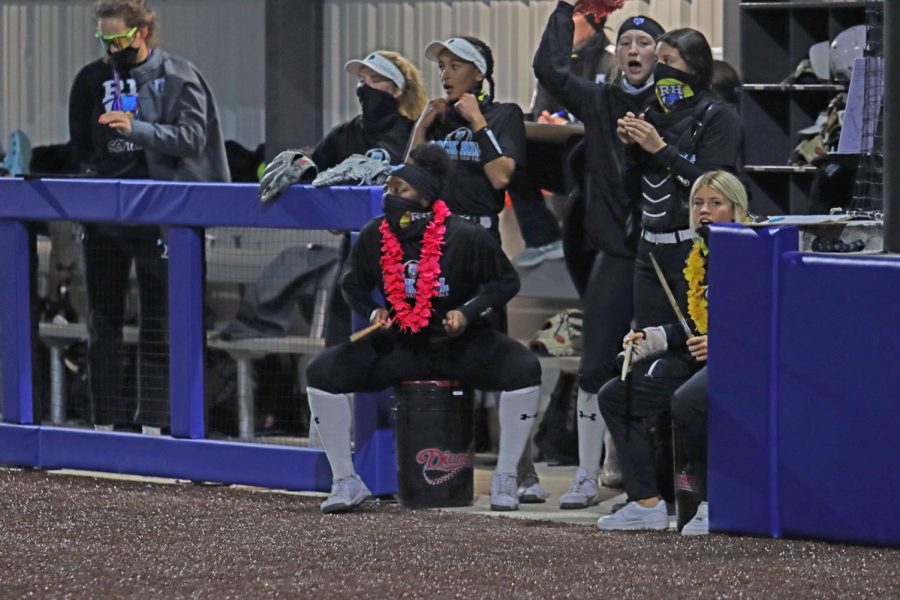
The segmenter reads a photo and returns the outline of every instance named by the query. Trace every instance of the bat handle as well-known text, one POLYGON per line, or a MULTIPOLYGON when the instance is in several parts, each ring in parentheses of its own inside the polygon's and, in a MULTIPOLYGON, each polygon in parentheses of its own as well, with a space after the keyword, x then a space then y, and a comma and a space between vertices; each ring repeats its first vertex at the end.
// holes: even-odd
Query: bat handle
POLYGON ((350 342, 355 342, 369 335, 382 328, 383 326, 382 321, 378 321, 350 335, 349 338, 350 342))

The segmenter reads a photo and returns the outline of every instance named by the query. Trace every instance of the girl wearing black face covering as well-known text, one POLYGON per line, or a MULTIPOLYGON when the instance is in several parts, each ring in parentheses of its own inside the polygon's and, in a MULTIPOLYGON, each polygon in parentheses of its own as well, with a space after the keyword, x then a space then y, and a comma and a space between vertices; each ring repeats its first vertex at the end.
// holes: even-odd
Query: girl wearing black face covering
POLYGON ((710 88, 713 64, 711 50, 703 34, 693 29, 685 28, 667 32, 658 41, 654 79, 656 101, 641 114, 628 113, 618 121, 617 134, 639 165, 642 190, 642 235, 639 243, 634 282, 635 327, 639 328, 672 318, 672 309, 657 278, 649 257, 651 252, 659 263, 676 298, 682 301, 686 298, 686 284, 681 272, 695 234, 689 227, 689 189, 702 173, 714 170, 739 171, 741 158, 742 132, 740 119, 732 108, 720 100, 710 88))
POLYGON ((333 491, 321 507, 323 512, 345 512, 361 504, 370 494, 353 469, 350 450, 350 415, 347 392, 380 390, 408 379, 456 379, 474 387, 503 390, 500 401, 501 437, 497 469, 491 482, 491 505, 494 510, 516 510, 519 504, 516 495, 516 464, 528 438, 538 404, 541 372, 537 357, 517 341, 489 328, 484 318, 505 305, 519 289, 519 280, 513 267, 486 230, 450 213, 439 196, 450 160, 439 146, 428 144, 413 148, 406 163, 397 168, 387 182, 383 203, 385 214, 365 225, 352 251, 341 283, 345 298, 355 311, 382 325, 382 330, 355 342, 346 341, 319 353, 307 368, 309 404, 333 473, 333 491), (385 308, 373 301, 372 290, 379 289, 386 300, 385 308))
POLYGON ((445 96, 430 100, 416 123, 410 142, 410 149, 427 142, 442 145, 453 162, 451 183, 442 195, 451 211, 487 228, 499 243, 498 216, 504 205, 504 194, 517 166, 523 164, 525 149, 524 117, 520 108, 514 103, 495 103, 493 78, 494 59, 488 44, 474 37, 460 36, 430 43, 425 50, 426 58, 438 63, 445 96), (484 87, 485 80, 490 85, 489 92, 484 87))
POLYGON ((339 163, 352 154, 362 154, 394 164, 400 163, 415 120, 424 109, 426 98, 419 70, 400 54, 379 49, 360 60, 352 60, 346 63, 345 70, 359 78, 356 94, 362 110, 361 114, 333 128, 316 147, 311 157, 320 172, 339 163))

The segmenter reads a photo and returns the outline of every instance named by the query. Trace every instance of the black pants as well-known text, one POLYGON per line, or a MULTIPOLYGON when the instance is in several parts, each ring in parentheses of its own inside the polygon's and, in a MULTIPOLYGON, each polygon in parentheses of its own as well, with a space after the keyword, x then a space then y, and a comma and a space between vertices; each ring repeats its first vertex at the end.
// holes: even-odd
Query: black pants
POLYGON ((167 260, 163 256, 165 248, 160 243, 160 229, 154 226, 139 227, 97 226, 85 227, 84 249, 89 335, 87 359, 94 423, 106 425, 132 420, 124 415, 123 364, 124 360, 122 336, 132 261, 136 269, 140 307, 137 358, 136 408, 133 419, 135 423, 159 427, 169 427, 169 384, 167 260))
POLYGON ((556 218, 547 206, 541 189, 547 189, 562 195, 566 193, 566 187, 563 176, 563 163, 566 153, 565 145, 544 142, 528 141, 526 145, 526 163, 516 170, 508 188, 521 233, 527 247, 539 247, 560 240, 562 234, 556 218))
POLYGON ((649 256, 651 252, 656 259, 674 296, 678 302, 683 314, 687 317, 687 289, 688 285, 683 273, 687 257, 693 245, 693 240, 670 244, 655 244, 642 239, 639 244, 634 277, 634 319, 636 328, 659 325, 676 321, 676 316, 655 272, 649 256))
POLYGON ((621 340, 628 331, 633 312, 633 300, 634 258, 614 256, 599 252, 596 257, 582 302, 583 309, 582 352, 580 367, 580 388, 590 393, 597 393, 603 383, 616 375, 616 356, 621 348, 621 340))
MULTIPOLYGON (((655 452, 648 434, 648 424, 670 410, 672 394, 701 366, 689 355, 683 354, 665 353, 656 357, 647 358, 634 365, 631 374, 624 383, 617 377, 609 381, 601 388, 598 399, 601 412, 617 448, 628 500, 639 500, 661 495, 657 484, 655 452)), ((671 465, 667 467, 671 474, 671 465)))
POLYGON ((582 303, 584 303, 590 277, 598 250, 588 248, 584 231, 585 205, 585 199, 581 190, 574 190, 569 197, 569 205, 563 221, 562 238, 566 267, 582 303))
POLYGON ((707 435, 708 382, 707 369, 705 366, 675 391, 672 402, 672 419, 676 430, 677 442, 683 461, 691 466, 699 484, 699 492, 703 501, 707 498, 707 435))
POLYGON ((530 350, 506 335, 487 329, 472 329, 457 337, 429 343, 424 339, 412 344, 402 338, 394 330, 373 334, 356 342, 346 342, 325 350, 314 358, 307 367, 307 381, 310 386, 332 393, 346 393, 358 391, 378 391, 407 380, 440 378, 459 380, 465 384, 480 389, 509 391, 540 385, 541 371, 539 360, 530 350))

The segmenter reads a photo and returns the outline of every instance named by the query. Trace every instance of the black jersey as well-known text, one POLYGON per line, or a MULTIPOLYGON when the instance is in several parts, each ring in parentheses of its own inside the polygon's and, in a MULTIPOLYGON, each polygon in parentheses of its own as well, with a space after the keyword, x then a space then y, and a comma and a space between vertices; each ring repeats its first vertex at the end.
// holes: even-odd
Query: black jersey
POLYGON ((647 121, 653 125, 667 145, 664 149, 652 155, 635 147, 642 163, 642 221, 644 229, 651 231, 673 231, 689 227, 690 190, 695 180, 703 173, 714 170, 738 171, 741 167, 742 127, 740 119, 734 110, 708 90, 702 90, 693 97, 678 102, 670 112, 665 113, 656 102, 645 111, 647 121))
MULTIPOLYGON (((495 190, 484 171, 484 164, 481 160, 481 151, 468 122, 456 110, 452 109, 438 117, 426 133, 426 140, 441 145, 450 156, 453 166, 446 180, 442 196, 452 212, 465 215, 486 216, 499 214, 503 210, 505 190, 495 190)), ((517 105, 509 103, 482 103, 481 111, 501 150, 503 155, 513 159, 518 167, 525 163, 525 142, 524 115, 517 105)))
POLYGON ((325 170, 341 162, 352 154, 362 154, 380 160, 386 160, 393 165, 402 163, 405 149, 413 127, 414 122, 397 113, 371 127, 363 127, 362 114, 335 127, 322 139, 313 152, 312 158, 320 172, 325 170))
MULTIPOLYGON (((99 125, 98 118, 104 113, 113 110, 117 95, 112 65, 103 58, 84 66, 76 76, 71 89, 69 99, 69 128, 73 154, 82 172, 92 172, 96 176, 114 178, 145 178, 149 176, 143 148, 106 125, 99 125)), ((137 82, 126 72, 120 73, 118 96, 137 98, 137 82)))
POLYGON ((586 200, 583 230, 588 247, 617 256, 635 256, 639 220, 633 216, 639 209, 641 189, 636 157, 627 154, 616 133, 616 121, 630 111, 637 114, 654 98, 652 85, 640 90, 626 91, 622 76, 611 82, 597 84, 594 79, 581 77, 572 72, 571 47, 574 29, 572 5, 560 2, 551 15, 534 58, 533 68, 538 80, 563 106, 584 124, 585 166, 584 193, 586 200))
MULTIPOLYGON (((439 291, 432 301, 432 313, 428 330, 418 335, 446 336, 441 322, 449 310, 460 310, 466 318, 469 327, 486 326, 485 317, 504 306, 518 292, 520 283, 517 273, 487 229, 450 214, 445 222, 446 230, 440 263, 439 291)), ((373 300, 371 292, 376 288, 384 294, 384 286, 380 262, 381 233, 379 229, 383 216, 368 223, 362 230, 354 247, 342 278, 344 297, 354 310, 367 318, 379 305, 373 300)), ((421 248, 420 239, 408 240, 400 239, 404 257, 405 286, 411 302, 415 295, 416 272, 421 248)))

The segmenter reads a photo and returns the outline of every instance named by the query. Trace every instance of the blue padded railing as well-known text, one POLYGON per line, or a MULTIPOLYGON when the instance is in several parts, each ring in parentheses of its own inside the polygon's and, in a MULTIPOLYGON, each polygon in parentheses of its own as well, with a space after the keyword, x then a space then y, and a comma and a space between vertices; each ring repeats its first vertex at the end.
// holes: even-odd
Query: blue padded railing
POLYGON ((710 286, 709 433, 708 492, 711 530, 774 536, 802 536, 849 542, 900 546, 897 493, 900 483, 900 256, 799 253, 797 227, 748 228, 737 226, 715 226, 711 235, 710 286))
MULTIPOLYGON (((297 490, 327 490, 331 482, 331 472, 322 450, 205 440, 203 367, 202 270, 203 228, 217 226, 316 229, 355 231, 381 212, 381 188, 292 186, 276 203, 263 208, 257 200, 257 185, 103 180, 48 179, 32 180, 0 179, 0 319, 2 339, 3 422, 0 426, 0 463, 47 468, 71 468, 264 486, 297 490), (29 245, 28 222, 54 220, 165 225, 168 229, 171 436, 148 436, 57 427, 40 424, 33 413, 29 245)), ((383 394, 356 394, 354 463, 376 496, 396 492, 395 453, 388 398, 383 394)))

